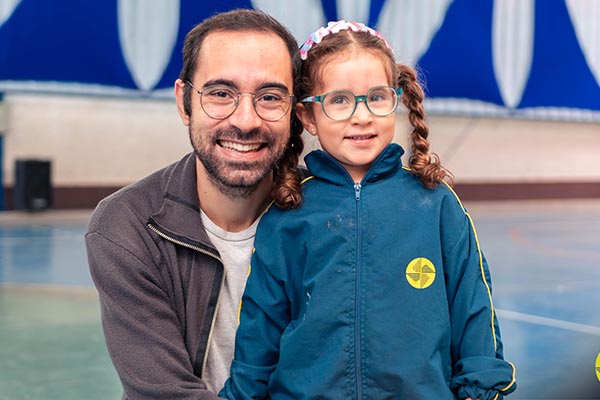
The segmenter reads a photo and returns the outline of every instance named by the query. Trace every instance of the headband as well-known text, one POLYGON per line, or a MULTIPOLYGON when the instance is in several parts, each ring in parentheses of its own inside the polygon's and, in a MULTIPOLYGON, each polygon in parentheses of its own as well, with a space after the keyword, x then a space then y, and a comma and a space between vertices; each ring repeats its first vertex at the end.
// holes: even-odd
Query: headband
POLYGON ((313 32, 300 48, 299 52, 302 60, 306 60, 309 49, 315 44, 319 44, 326 35, 338 33, 343 30, 347 30, 349 29, 355 32, 366 32, 381 39, 389 49, 393 51, 393 49, 381 34, 373 29, 359 22, 350 22, 343 20, 333 21, 328 23, 326 27, 320 27, 317 31, 313 32))

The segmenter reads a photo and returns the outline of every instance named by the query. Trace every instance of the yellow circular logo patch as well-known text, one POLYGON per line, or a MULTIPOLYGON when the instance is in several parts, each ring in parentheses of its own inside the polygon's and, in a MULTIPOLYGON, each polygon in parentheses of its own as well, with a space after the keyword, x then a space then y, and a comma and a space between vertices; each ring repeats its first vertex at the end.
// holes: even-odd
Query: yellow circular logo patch
POLYGON ((595 367, 597 379, 600 381, 600 353, 599 353, 596 360, 595 367))
POLYGON ((406 278, 409 284, 415 288, 420 289, 424 289, 430 286, 435 279, 436 272, 433 263, 427 258, 420 257, 412 260, 408 265, 406 269, 406 278))

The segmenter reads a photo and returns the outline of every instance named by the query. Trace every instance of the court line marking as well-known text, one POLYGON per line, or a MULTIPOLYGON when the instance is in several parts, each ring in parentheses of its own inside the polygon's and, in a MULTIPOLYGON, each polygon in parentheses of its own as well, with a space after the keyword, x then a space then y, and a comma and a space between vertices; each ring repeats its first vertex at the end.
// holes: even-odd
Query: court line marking
MULTIPOLYGON (((557 223, 554 221, 539 221, 510 227, 507 232, 510 239, 532 250, 547 254, 551 254, 563 257, 574 257, 583 258, 587 260, 591 259, 600 260, 600 253, 594 250, 578 249, 573 247, 568 241, 562 246, 557 246, 545 243, 533 234, 541 230, 546 231, 551 225, 553 234, 562 229, 570 232, 573 228, 567 228, 566 225, 569 221, 562 221, 557 223), (532 234, 535 238, 531 238, 532 234)), ((596 220, 585 222, 586 229, 590 229, 591 232, 596 230, 596 220)), ((580 221, 570 221, 574 224, 581 225, 580 221)))
POLYGON ((558 328, 578 332, 600 336, 600 327, 576 323, 567 321, 544 317, 507 310, 496 309, 497 315, 502 318, 520 321, 540 325, 558 328))

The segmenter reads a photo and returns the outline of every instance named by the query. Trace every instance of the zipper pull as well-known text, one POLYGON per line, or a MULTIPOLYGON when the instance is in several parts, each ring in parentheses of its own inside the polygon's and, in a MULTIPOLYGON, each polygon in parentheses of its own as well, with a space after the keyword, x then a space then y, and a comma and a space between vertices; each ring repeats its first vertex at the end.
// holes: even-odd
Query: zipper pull
POLYGON ((356 201, 358 201, 360 200, 361 184, 359 183, 355 183, 354 186, 355 193, 355 197, 356 201))

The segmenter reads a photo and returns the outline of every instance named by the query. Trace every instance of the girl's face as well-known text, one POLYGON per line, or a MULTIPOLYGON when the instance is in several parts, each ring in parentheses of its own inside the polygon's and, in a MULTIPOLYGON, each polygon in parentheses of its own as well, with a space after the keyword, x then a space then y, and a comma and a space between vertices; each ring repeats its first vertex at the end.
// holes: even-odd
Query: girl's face
MULTIPOLYGON (((375 116, 367 108, 365 102, 359 102, 353 115, 348 119, 341 121, 332 120, 325 115, 320 103, 300 104, 297 112, 305 127, 310 133, 317 136, 322 148, 340 162, 347 170, 355 182, 360 182, 377 157, 394 138, 395 113, 382 117, 375 116)), ((318 75, 320 79, 311 95, 322 95, 335 90, 348 90, 357 96, 364 96, 369 89, 378 86, 394 86, 391 81, 391 72, 384 62, 384 58, 376 52, 360 49, 345 53, 341 56, 331 56, 323 62, 318 75)))

